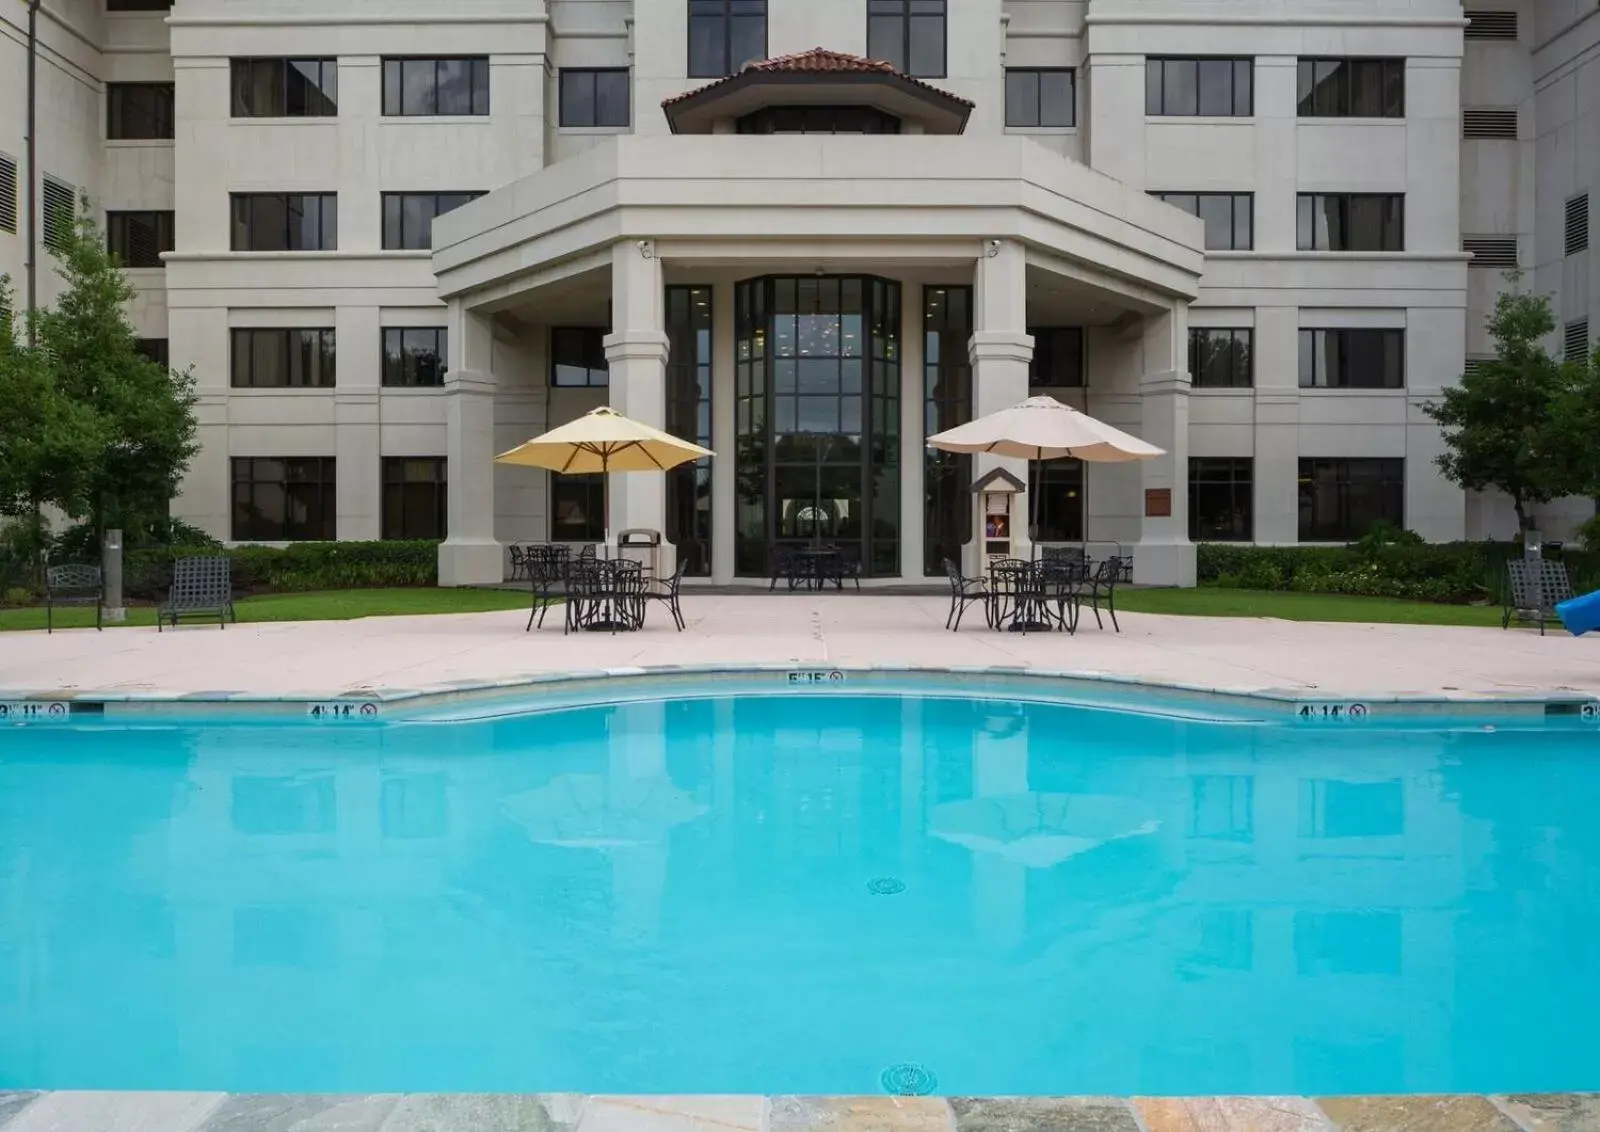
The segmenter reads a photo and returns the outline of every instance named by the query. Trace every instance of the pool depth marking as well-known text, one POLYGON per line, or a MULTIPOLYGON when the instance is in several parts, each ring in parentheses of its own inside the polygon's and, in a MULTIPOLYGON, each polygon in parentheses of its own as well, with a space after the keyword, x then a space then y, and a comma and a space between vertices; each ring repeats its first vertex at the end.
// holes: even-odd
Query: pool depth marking
POLYGON ((306 717, 319 720, 374 719, 380 715, 380 706, 376 701, 364 700, 332 700, 315 702, 307 704, 306 717))
POLYGON ((799 670, 787 672, 787 682, 792 685, 809 685, 840 684, 845 682, 846 677, 843 671, 836 669, 832 670, 799 670))
POLYGON ((71 705, 64 701, 0 701, 0 722, 28 722, 54 720, 65 720, 71 716, 71 705))

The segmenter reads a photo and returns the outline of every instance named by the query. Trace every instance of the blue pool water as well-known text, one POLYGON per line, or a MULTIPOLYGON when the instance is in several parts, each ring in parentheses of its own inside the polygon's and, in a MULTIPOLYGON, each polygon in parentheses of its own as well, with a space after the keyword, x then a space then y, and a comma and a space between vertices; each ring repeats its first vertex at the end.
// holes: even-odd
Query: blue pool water
POLYGON ((1058 705, 915 696, 835 697, 787 694, 635 703, 467 722, 11 727, 0 731, 0 1087, 281 1091, 876 1092, 891 1066, 920 1066, 944 1093, 1283 1093, 1584 1090, 1600 1086, 1600 732, 1575 726, 1320 726, 1201 722, 1058 705))

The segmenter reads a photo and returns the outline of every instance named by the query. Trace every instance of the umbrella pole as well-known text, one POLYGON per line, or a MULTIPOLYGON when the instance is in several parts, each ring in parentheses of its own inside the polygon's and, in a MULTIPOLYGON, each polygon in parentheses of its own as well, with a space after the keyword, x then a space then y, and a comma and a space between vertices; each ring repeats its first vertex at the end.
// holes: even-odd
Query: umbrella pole
POLYGON ((1030 505, 1031 516, 1029 528, 1030 544, 1030 560, 1037 561, 1038 557, 1037 537, 1038 533, 1038 522, 1039 487, 1042 480, 1042 447, 1036 447, 1036 453, 1038 457, 1039 471, 1030 487, 1030 505))

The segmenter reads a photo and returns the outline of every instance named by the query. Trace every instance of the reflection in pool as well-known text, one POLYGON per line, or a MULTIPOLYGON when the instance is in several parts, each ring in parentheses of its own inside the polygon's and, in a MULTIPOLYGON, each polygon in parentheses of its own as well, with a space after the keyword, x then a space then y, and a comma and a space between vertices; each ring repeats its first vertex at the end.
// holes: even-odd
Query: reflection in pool
POLYGON ((874 1092, 886 1066, 923 1065, 952 1093, 1283 1093, 1573 1090, 1595 1086, 1590 1020, 1600 981, 1600 765, 1592 731, 1540 727, 1440 731, 1205 723, 1054 705, 912 696, 834 697, 789 694, 634 703, 474 722, 324 728, 287 724, 6 729, 0 748, 0 1087, 224 1089, 242 1091, 874 1092))

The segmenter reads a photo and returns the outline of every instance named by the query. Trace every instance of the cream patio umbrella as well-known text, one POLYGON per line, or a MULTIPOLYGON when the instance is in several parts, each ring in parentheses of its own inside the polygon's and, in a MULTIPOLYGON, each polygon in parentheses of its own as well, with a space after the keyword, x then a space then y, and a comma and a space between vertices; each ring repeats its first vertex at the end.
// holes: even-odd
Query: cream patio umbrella
MULTIPOLYGON (((939 450, 968 454, 986 453, 1004 457, 1041 461, 1070 457, 1089 462, 1116 463, 1151 459, 1166 454, 1163 450, 1047 396, 1037 396, 929 437, 926 444, 939 450)), ((1034 547, 1037 530, 1038 492, 1030 487, 1030 547, 1034 547)))
MULTIPOLYGON (((693 460, 714 455, 712 451, 620 414, 604 405, 567 424, 549 431, 495 457, 497 463, 541 468, 566 474, 609 474, 615 472, 663 472, 693 460)), ((606 541, 610 539, 609 504, 610 492, 606 491, 606 541)))

